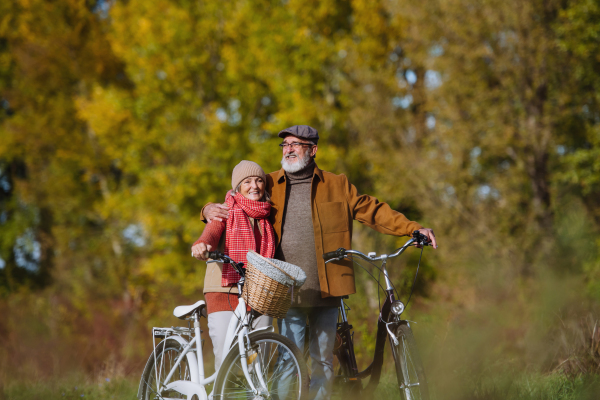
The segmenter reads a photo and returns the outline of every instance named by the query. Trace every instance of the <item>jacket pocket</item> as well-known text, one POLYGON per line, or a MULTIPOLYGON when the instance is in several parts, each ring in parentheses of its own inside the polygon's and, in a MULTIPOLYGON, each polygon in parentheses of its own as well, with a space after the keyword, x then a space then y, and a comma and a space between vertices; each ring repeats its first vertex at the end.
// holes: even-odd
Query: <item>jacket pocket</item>
POLYGON ((349 230, 349 226, 347 209, 344 202, 326 202, 318 204, 319 216, 323 233, 329 233, 344 232, 349 230))

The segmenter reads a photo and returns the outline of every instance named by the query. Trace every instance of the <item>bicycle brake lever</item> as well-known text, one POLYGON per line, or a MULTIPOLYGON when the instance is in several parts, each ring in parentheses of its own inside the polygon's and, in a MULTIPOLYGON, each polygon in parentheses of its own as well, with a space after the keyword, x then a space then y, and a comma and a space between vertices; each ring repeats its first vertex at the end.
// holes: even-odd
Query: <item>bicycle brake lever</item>
POLYGON ((329 263, 330 262, 336 261, 340 261, 344 259, 345 258, 347 258, 347 255, 346 255, 342 257, 333 258, 326 261, 325 260, 325 264, 329 263))

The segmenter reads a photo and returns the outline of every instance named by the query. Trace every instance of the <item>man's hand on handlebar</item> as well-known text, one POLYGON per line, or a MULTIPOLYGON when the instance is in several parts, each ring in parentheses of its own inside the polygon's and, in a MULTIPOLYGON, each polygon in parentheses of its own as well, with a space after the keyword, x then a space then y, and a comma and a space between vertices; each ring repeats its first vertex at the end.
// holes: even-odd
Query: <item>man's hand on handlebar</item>
POLYGON ((408 246, 414 246, 421 248, 424 246, 431 245, 435 248, 437 248, 437 244, 432 230, 424 228, 425 229, 416 230, 411 234, 412 238, 404 244, 405 245, 398 249, 392 254, 376 256, 375 253, 370 253, 366 255, 358 251, 341 248, 334 251, 324 253, 322 256, 326 263, 336 260, 343 260, 347 255, 358 256, 366 260, 383 260, 396 257, 403 253, 408 246))
POLYGON ((206 219, 207 223, 209 223, 214 220, 221 221, 225 221, 228 217, 229 207, 225 204, 213 203, 209 203, 211 204, 206 205, 203 211, 204 218, 206 219))
POLYGON ((213 247, 202 242, 201 242, 191 247, 192 252, 192 256, 198 259, 198 260, 202 260, 204 261, 208 259, 209 257, 208 253, 212 248, 213 247))
MULTIPOLYGON (((428 240, 430 245, 435 249, 437 249, 438 248, 436 240, 435 235, 432 229, 426 228, 425 228, 417 230, 423 235, 426 236, 428 240)), ((416 247, 421 247, 420 245, 416 245, 416 247)))

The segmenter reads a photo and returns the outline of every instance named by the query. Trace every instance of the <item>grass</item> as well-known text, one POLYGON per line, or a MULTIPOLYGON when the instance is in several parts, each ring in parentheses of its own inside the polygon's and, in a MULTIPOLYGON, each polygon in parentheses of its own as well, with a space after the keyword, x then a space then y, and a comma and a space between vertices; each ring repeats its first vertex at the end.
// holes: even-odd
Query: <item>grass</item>
POLYGON ((17 382, 5 383, 4 387, 0 387, 0 399, 19 400, 113 400, 127 399, 131 400, 136 399, 138 385, 137 381, 122 379, 115 379, 113 380, 106 378, 103 382, 95 383, 88 382, 84 379, 77 379, 73 378, 59 381, 17 382))
POLYGON ((600 391, 600 377, 592 375, 588 376, 578 376, 570 378, 560 373, 548 374, 550 375, 534 374, 509 377, 500 377, 495 379, 491 379, 487 382, 480 382, 479 385, 474 386, 472 392, 465 399, 481 400, 508 399, 539 400, 592 400, 598 398, 600 391))
MULTIPOLYGON (((600 375, 577 376, 570 378, 562 374, 556 373, 551 375, 532 374, 517 376, 498 376, 492 379, 470 383, 466 382, 461 393, 448 393, 442 388, 436 387, 435 382, 429 382, 431 400, 447 400, 451 399, 470 400, 560 400, 597 400, 600 396, 600 375)), ((373 394, 365 393, 360 395, 360 399, 400 399, 398 388, 394 376, 389 374, 383 376, 379 385, 373 394)), ((333 397, 332 400, 347 400, 338 395, 333 397)))
MULTIPOLYGON (((464 400, 503 400, 507 399, 532 400, 593 400, 598 399, 600 391, 600 375, 577 376, 570 378, 562 374, 555 373, 550 375, 534 374, 515 376, 504 375, 481 381, 465 383, 462 393, 446 393, 443 388, 436 387, 434 382, 430 382, 431 393, 431 400, 459 399, 464 400)), ((60 381, 17 382, 7 383, 0 390, 0 399, 24 400, 118 400, 125 399, 132 400, 136 399, 138 381, 125 379, 107 380, 95 383, 81 379, 72 378, 60 381)), ((384 375, 376 391, 371 394, 365 392, 360 395, 360 399, 400 399, 394 375, 384 375)), ((340 395, 334 395, 331 400, 343 400, 340 395)))

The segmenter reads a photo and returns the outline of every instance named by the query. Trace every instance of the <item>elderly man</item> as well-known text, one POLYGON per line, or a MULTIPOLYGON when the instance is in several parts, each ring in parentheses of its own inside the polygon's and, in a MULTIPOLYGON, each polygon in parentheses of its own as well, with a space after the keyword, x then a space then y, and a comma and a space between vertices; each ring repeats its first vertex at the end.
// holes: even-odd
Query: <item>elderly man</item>
MULTIPOLYGON (((331 393, 333 352, 335 339, 339 300, 341 296, 356 293, 353 267, 351 261, 345 260, 325 264, 322 255, 340 247, 351 248, 352 221, 356 220, 382 233, 397 236, 408 235, 417 230, 429 237, 435 249, 437 245, 433 231, 409 220, 403 215, 371 196, 358 194, 357 189, 350 183, 345 175, 337 175, 320 170, 314 161, 318 148, 318 131, 309 126, 300 125, 288 128, 278 133, 284 142, 279 145, 283 149, 282 169, 267 175, 267 188, 273 204, 270 217, 277 237, 277 247, 276 258, 299 266, 307 273, 307 280, 299 292, 298 298, 284 319, 278 321, 280 332, 295 342, 299 348, 303 348, 307 319, 309 324, 309 347, 312 364, 310 399, 328 399, 331 393)), ((227 206, 219 204, 208 204, 203 210, 203 217, 207 220, 227 218, 227 206)))

